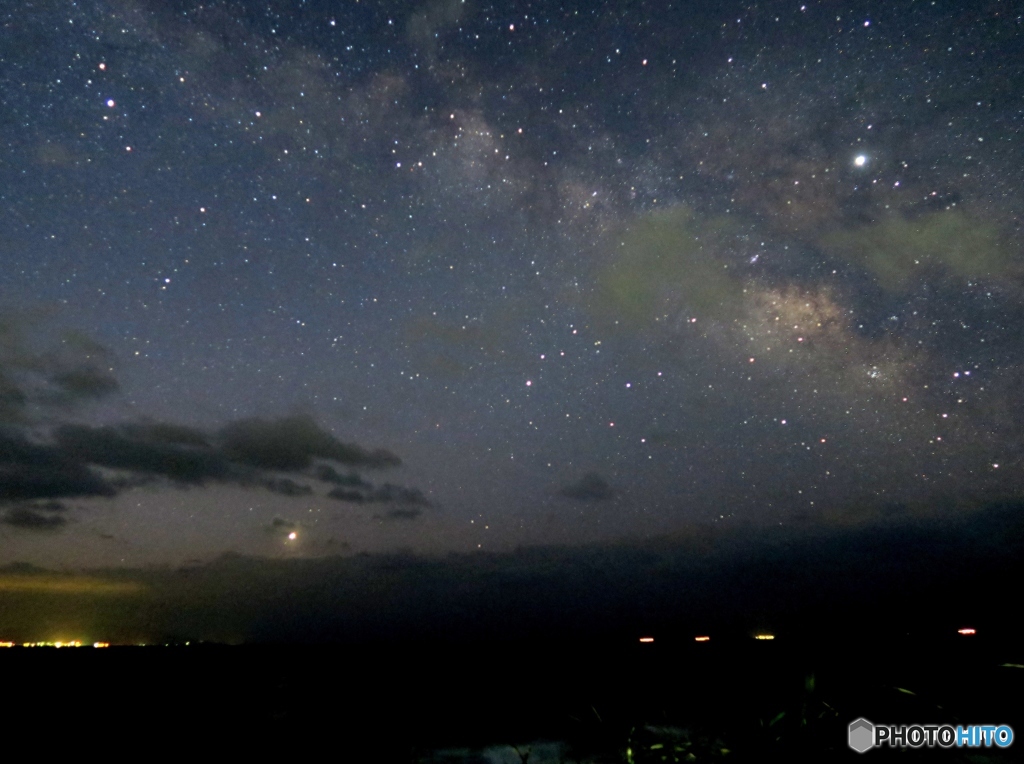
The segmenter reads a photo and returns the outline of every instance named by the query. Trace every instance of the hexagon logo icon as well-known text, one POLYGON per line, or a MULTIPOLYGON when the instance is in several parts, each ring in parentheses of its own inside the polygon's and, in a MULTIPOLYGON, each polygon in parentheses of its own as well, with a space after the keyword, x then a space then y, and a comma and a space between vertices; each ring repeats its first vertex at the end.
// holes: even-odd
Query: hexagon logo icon
POLYGON ((850 748, 862 754, 874 746, 873 736, 874 725, 869 721, 863 718, 859 718, 850 724, 848 730, 848 743, 850 748))

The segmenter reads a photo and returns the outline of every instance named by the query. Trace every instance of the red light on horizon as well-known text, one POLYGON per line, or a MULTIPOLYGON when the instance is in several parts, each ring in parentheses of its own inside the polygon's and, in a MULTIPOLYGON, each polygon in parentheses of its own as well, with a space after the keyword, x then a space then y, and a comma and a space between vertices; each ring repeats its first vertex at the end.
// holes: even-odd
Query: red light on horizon
POLYGON ((961 635, 976 635, 976 629, 972 628, 960 628, 957 633, 961 635))

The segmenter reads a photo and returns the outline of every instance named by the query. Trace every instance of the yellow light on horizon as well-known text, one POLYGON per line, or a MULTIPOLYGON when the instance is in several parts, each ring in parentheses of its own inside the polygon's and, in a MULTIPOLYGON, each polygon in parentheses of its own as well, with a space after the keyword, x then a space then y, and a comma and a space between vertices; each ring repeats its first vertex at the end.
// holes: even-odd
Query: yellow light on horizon
POLYGON ((129 581, 107 580, 88 576, 53 574, 30 575, 18 574, 0 574, 0 592, 92 596, 117 596, 139 594, 146 590, 139 582, 129 581))
POLYGON ((967 627, 969 628, 963 628, 959 629, 957 633, 961 635, 976 635, 976 629, 967 627))
POLYGON ((694 641, 701 642, 707 642, 711 639, 710 638, 709 636, 696 636, 694 641))
POLYGON ((110 646, 110 643, 106 642, 94 642, 93 645, 94 648, 105 648, 110 646))
POLYGON ((0 643, 0 648, 8 648, 15 647, 17 643, 10 641, 3 641, 1 642, 0 643))
POLYGON ((652 643, 654 642, 654 638, 649 636, 645 637, 642 637, 638 640, 642 643, 652 643))
POLYGON ((765 633, 763 634, 759 634, 755 635, 755 640, 774 640, 774 635, 765 633))

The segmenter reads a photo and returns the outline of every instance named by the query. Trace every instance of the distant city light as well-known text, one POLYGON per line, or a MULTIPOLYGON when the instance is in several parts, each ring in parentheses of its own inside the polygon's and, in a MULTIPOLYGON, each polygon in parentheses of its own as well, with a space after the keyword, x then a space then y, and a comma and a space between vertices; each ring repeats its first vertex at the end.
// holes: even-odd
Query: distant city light
POLYGON ((655 638, 647 636, 649 637, 642 637, 638 640, 642 643, 653 643, 655 638))
POLYGON ((707 642, 711 639, 710 638, 709 636, 696 636, 695 639, 696 642, 707 642))
POLYGON ((30 642, 22 643, 21 647, 51 647, 55 648, 74 647, 82 647, 82 642, 75 640, 71 641, 58 641, 30 642))
MULTIPOLYGON (((25 648, 40 647, 65 648, 71 647, 76 648, 78 647, 89 646, 78 640, 65 641, 61 641, 53 641, 31 642, 17 643, 13 641, 0 641, 0 648, 11 648, 20 646, 25 648)), ((110 647, 110 642, 95 642, 91 644, 93 648, 110 647)))
POLYGON ((972 628, 960 628, 957 633, 961 635, 976 635, 976 629, 972 628))
POLYGON ((772 634, 763 633, 755 635, 755 640, 774 640, 774 635, 772 634))

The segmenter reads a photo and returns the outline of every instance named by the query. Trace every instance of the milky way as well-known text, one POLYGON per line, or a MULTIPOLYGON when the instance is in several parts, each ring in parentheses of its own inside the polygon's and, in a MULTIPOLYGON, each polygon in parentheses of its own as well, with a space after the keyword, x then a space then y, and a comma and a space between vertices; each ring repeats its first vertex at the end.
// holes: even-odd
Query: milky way
POLYGON ((1007 4, 762 4, 401 2, 205 3, 122 0, 73 5, 50 2, 8 12, 0 29, 0 219, 3 223, 0 339, 0 562, 122 564, 209 559, 224 552, 310 557, 397 548, 467 551, 664 534, 704 524, 816 524, 926 509, 951 512, 985 499, 1018 494, 1023 485, 1024 331, 1022 20, 1007 4))

